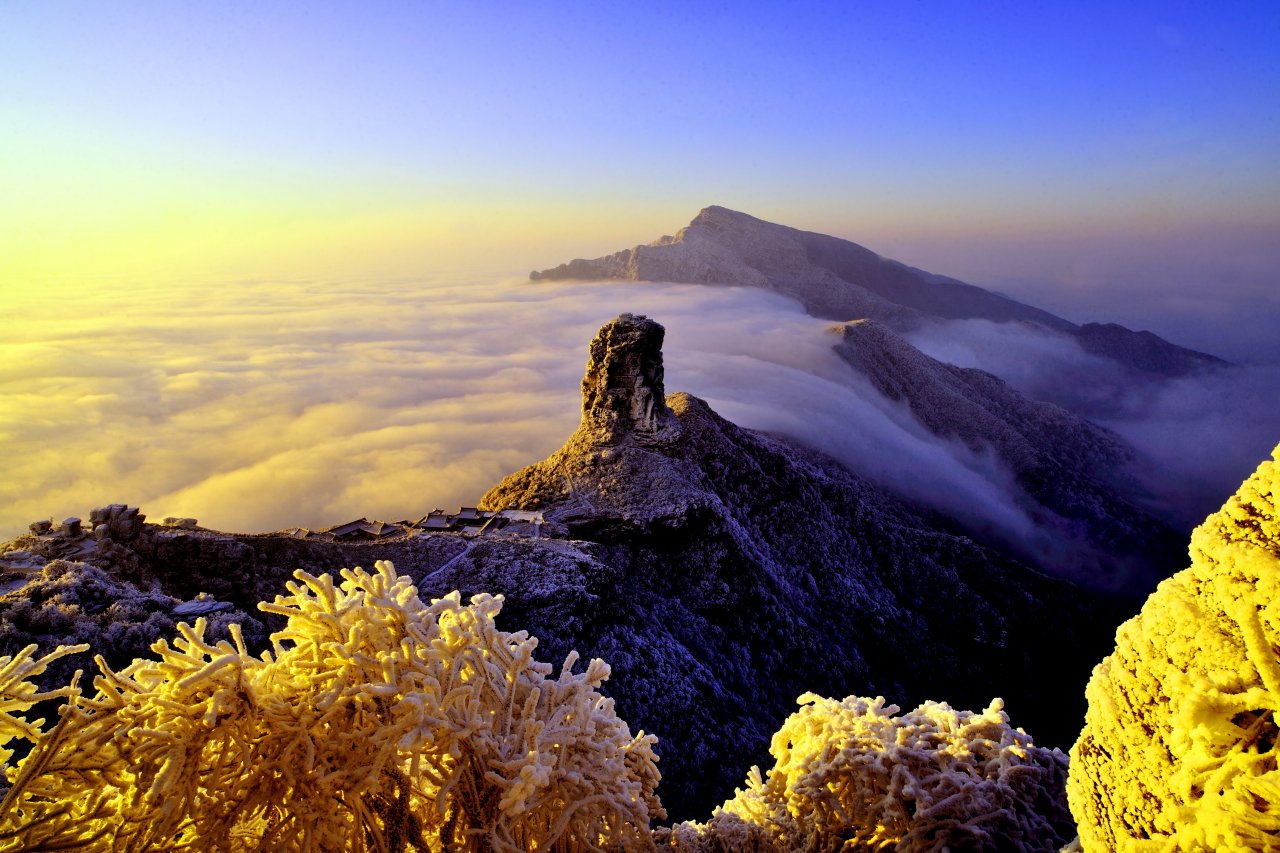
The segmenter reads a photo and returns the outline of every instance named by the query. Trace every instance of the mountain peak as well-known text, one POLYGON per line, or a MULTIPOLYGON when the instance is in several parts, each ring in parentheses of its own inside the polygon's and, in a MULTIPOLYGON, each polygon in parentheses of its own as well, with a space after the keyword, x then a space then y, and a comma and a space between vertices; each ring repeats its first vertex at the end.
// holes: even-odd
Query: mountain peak
POLYGON ((589 348, 589 359, 581 387, 583 401, 582 428, 596 444, 617 444, 629 436, 643 444, 661 443, 678 428, 665 402, 664 375, 662 352, 665 330, 661 324, 644 316, 625 313, 601 327, 589 348))
POLYGON ((796 298, 812 316, 844 322, 869 317, 898 332, 908 331, 927 321, 972 319, 1026 323, 1075 338, 1084 350, 1157 377, 1181 376, 1227 364, 1218 358, 1174 345, 1149 333, 1138 333, 1114 324, 1087 324, 1083 327, 1045 311, 965 282, 927 272, 884 257, 852 241, 773 223, 717 205, 706 206, 679 233, 595 259, 577 259, 553 268, 530 272, 532 281, 577 280, 613 280, 721 284, 760 288, 796 298))
POLYGON ((689 224, 694 225, 700 222, 709 220, 724 219, 758 222, 764 222, 743 212, 733 210, 719 205, 711 205, 702 209, 689 224))
POLYGON ((1035 572, 946 525, 818 452, 736 426, 691 394, 673 393, 663 403, 662 326, 645 317, 624 314, 603 326, 590 345, 582 424, 554 454, 502 479, 477 504, 481 508, 538 510, 550 524, 563 525, 578 562, 564 577, 582 592, 566 600, 559 575, 521 566, 508 601, 551 614, 558 634, 610 661, 627 692, 616 694, 621 713, 664 739, 663 776, 672 801, 696 811, 722 801, 737 779, 729 768, 751 765, 789 698, 804 691, 893 695, 911 703, 938 691, 966 704, 993 694, 1042 713, 1028 720, 1048 743, 1075 735, 1079 711, 1062 709, 1082 706, 1078 687, 1109 639, 1105 606, 1089 592, 1035 572), (1050 680, 1034 678, 1030 665, 1044 653, 1067 675, 1050 680), (831 624, 865 624, 865 631, 831 633, 831 624))

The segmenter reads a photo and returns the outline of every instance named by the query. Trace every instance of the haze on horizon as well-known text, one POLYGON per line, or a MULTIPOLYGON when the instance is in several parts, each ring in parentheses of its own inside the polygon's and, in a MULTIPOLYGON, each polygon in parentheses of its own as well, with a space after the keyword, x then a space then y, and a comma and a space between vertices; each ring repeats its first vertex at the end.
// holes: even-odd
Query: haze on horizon
POLYGON ((1028 298, 1075 320, 1117 319, 1238 360, 1280 356, 1270 329, 1280 314, 1274 279, 1280 262, 1280 9, 1267 2, 1007 5, 976 9, 936 3, 868 7, 845 4, 597 4, 546 8, 429 2, 176 5, 149 0, 107 5, 73 1, 3 6, 0 19, 0 285, 7 299, 82 292, 104 281, 157 281, 192 292, 227 279, 373 280, 446 274, 505 276, 614 250, 676 230, 705 204, 722 204, 769 220, 845 237, 912 264, 1028 298))
MULTIPOLYGON (((146 0, 108 6, 73 0, 0 7, 0 302, 9 320, 0 390, 0 454, 10 472, 6 527, 101 500, 141 500, 149 513, 229 514, 227 525, 321 522, 464 496, 554 447, 574 420, 581 348, 606 315, 603 298, 582 311, 555 296, 525 296, 511 278, 576 257, 594 257, 674 232, 708 203, 855 241, 894 259, 1011 294, 1076 321, 1115 321, 1244 363, 1280 363, 1280 56, 1280 9, 1271 4, 1086 3, 965 9, 932 2, 876 9, 826 4, 508 6, 411 2, 182 6, 146 0), (395 456, 431 467, 438 489, 337 478, 403 471, 395 456), (525 317, 528 346, 496 354, 492 345, 525 317), (305 519, 275 512, 317 482, 305 519), (493 428, 480 444, 442 435, 493 428), (240 497, 265 482, 280 486, 249 504, 240 497), (360 382, 361 393, 335 400, 342 382, 360 382), (453 380, 449 358, 471 359, 453 380)), ((1156 406, 1147 430, 1171 448, 1193 447, 1206 398, 1199 388, 1156 406)), ((679 330, 714 329, 703 296, 672 296, 658 319, 679 330)), ((758 329, 767 306, 754 296, 716 310, 758 329)), ((671 385, 704 394, 732 372, 723 361, 707 376, 671 385)), ((1256 383, 1216 414, 1235 414, 1259 393, 1256 383)), ((719 397, 729 417, 768 407, 719 397)), ((1252 453, 1256 436, 1224 455, 1252 453)))

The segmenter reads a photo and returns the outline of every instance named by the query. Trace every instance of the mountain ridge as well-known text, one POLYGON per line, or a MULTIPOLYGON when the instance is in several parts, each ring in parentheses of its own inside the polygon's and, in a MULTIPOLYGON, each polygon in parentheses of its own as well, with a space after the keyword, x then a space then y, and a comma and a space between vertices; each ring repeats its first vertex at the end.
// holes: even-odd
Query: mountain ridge
POLYGON ((677 234, 594 259, 580 259, 529 274, 532 281, 609 279, 749 286, 772 290, 798 299, 813 316, 834 320, 876 319, 899 331, 907 331, 926 320, 986 319, 996 322, 1025 322, 1072 337, 1088 352, 1108 358, 1140 373, 1164 377, 1181 376, 1229 365, 1225 360, 1171 343, 1150 332, 1136 332, 1114 323, 1076 324, 1038 308, 951 277, 930 273, 884 257, 852 241, 780 225, 714 204, 703 209, 677 234))
POLYGON ((684 678, 713 660, 722 670, 710 694, 699 678, 676 693, 702 695, 696 709, 653 685, 617 694, 621 714, 655 732, 680 732, 680 743, 697 742, 702 754, 663 756, 673 789, 697 799, 690 772, 727 787, 733 779, 708 779, 732 754, 753 762, 739 738, 765 736, 768 718, 785 710, 776 697, 801 689, 844 695, 853 689, 912 702, 934 694, 972 705, 980 694, 997 689, 1044 743, 1072 738, 1078 685, 1107 641, 1117 605, 1065 581, 1051 578, 967 537, 964 533, 859 477, 823 454, 731 424, 692 394, 664 392, 660 370, 637 370, 653 359, 624 352, 631 345, 653 352, 662 327, 647 318, 623 315, 600 329, 583 379, 583 421, 558 452, 505 478, 479 501, 482 509, 533 509, 568 527, 571 538, 594 541, 601 561, 624 568, 613 595, 603 600, 592 647, 629 679, 684 678), (655 408, 619 404, 629 398, 655 402, 655 408), (608 416, 592 409, 610 400, 608 416))
MULTIPOLYGON (((975 368, 960 368, 926 355, 876 320, 859 320, 836 328, 841 340, 833 347, 838 356, 865 377, 888 399, 905 403, 918 423, 939 439, 959 441, 976 453, 993 455, 1012 476, 1019 507, 1028 513, 1038 530, 1054 530, 1056 539, 1071 542, 1076 556, 1058 553, 1059 574, 1093 587, 1105 586, 1113 591, 1154 588, 1165 568, 1181 557, 1185 538, 1136 500, 1146 492, 1134 473, 1144 464, 1135 450, 1116 434, 1056 404, 1027 398, 995 375, 975 368)), ((1019 557, 1035 564, 1034 550, 1021 550, 1019 557)))

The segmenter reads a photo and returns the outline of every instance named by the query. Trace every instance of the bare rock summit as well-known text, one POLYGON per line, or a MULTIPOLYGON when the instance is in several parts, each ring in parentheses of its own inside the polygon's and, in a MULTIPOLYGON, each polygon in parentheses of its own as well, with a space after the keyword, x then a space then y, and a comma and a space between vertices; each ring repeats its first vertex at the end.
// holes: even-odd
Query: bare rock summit
POLYGON ((638 531, 683 524, 689 514, 705 511, 709 499, 698 472, 679 456, 683 395, 665 396, 662 350, 666 329, 647 317, 625 313, 601 327, 589 346, 589 357, 582 384, 583 411, 580 425, 559 451, 541 462, 510 475, 483 496, 478 506, 487 509, 556 507, 547 520, 572 524, 590 518, 593 529, 618 525, 638 531))
POLYGON ((598 445, 615 445, 629 438, 641 444, 659 444, 674 437, 679 427, 665 401, 662 349, 665 333, 664 326, 646 317, 625 313, 603 326, 590 344, 588 365, 582 382, 583 407, 581 429, 586 440, 598 445))

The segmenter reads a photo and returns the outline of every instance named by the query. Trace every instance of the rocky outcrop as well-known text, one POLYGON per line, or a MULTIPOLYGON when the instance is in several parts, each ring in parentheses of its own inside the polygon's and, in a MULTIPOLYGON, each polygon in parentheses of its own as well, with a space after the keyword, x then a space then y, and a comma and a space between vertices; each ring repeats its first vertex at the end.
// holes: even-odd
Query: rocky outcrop
POLYGON ((583 410, 582 421, 583 439, 598 445, 614 445, 629 439, 644 444, 660 444, 671 440, 679 429, 665 401, 662 347, 665 332, 662 326, 646 317, 624 314, 601 328, 589 347, 590 356, 582 383, 583 410))
POLYGON ((538 464, 506 478, 482 498, 479 506, 485 510, 525 509, 554 504, 558 512, 545 517, 552 522, 584 524, 594 531, 617 524, 643 532, 655 526, 669 526, 706 507, 706 494, 688 485, 696 478, 689 465, 672 452, 681 434, 681 423, 666 402, 661 348, 665 333, 660 323, 625 313, 601 328, 589 346, 589 358, 582 384, 582 415, 580 425, 560 451, 538 464), (599 476, 604 469, 626 470, 626 475, 599 476))
POLYGON ((90 525, 96 539, 101 540, 108 539, 120 542, 130 542, 143 533, 146 516, 138 508, 120 504, 115 504, 95 509, 90 514, 90 525))
POLYGON ((530 273, 531 280, 624 280, 736 285, 769 289, 798 299, 813 316, 842 321, 870 318, 907 331, 924 319, 983 319, 998 322, 1026 322, 1075 337, 1085 350, 1114 360, 1134 370, 1156 376, 1178 376, 1228 364, 1221 359, 1174 345, 1148 332, 1136 332, 1114 324, 1079 326, 1051 313, 949 277, 932 274, 883 257, 851 241, 771 223, 718 206, 707 207, 675 235, 596 259, 577 259, 557 267, 530 273))
MULTIPOLYGON (((565 525, 591 559, 579 569, 591 603, 571 632, 574 648, 609 661, 615 672, 611 690, 625 719, 661 737, 664 799, 676 817, 704 812, 727 797, 747 766, 762 762, 769 739, 800 693, 879 695, 910 706, 939 696, 959 705, 980 706, 1001 695, 1041 744, 1066 744, 1076 733, 1090 657, 1105 648, 1119 611, 1068 583, 1055 581, 969 539, 951 524, 857 477, 830 459, 778 439, 735 427, 695 397, 677 392, 665 399, 675 426, 662 443, 638 441, 626 430, 615 430, 605 442, 591 440, 602 433, 581 426, 556 454, 505 479, 481 499, 481 507, 535 509, 565 525)), ((568 632, 551 624, 543 640, 560 649, 568 632)), ((596 423, 595 395, 584 395, 583 425, 596 423)), ((604 350, 627 364, 635 355, 625 346, 604 350)), ((614 399, 606 408, 631 412, 631 406, 614 399)))

